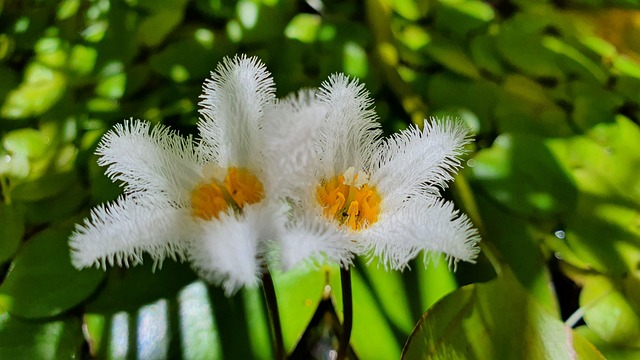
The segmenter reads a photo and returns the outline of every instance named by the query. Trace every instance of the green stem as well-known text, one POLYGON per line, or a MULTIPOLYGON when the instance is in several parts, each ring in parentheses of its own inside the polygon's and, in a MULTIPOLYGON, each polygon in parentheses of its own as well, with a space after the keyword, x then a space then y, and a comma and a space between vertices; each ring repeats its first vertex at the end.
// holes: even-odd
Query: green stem
POLYGON ((341 360, 345 359, 349 348, 353 321, 352 289, 351 280, 350 267, 344 268, 341 267, 341 281, 343 305, 343 330, 340 339, 337 360, 341 360))
POLYGON ((268 309, 273 329, 275 340, 275 359, 282 360, 286 359, 286 354, 284 344, 277 300, 274 284, 271 274, 268 268, 262 275, 263 292, 268 309))

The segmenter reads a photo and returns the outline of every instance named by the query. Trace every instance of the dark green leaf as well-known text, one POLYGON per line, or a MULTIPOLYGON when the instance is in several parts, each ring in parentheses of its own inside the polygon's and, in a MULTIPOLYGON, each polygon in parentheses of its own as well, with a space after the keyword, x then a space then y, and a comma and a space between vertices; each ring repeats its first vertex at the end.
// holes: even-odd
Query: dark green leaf
POLYGON ((577 355, 580 359, 605 359, 593 346, 539 306, 520 286, 511 274, 506 273, 502 277, 485 284, 468 285, 445 297, 425 314, 409 339, 403 351, 403 359, 544 359, 570 359, 577 355))
POLYGON ((491 198, 512 211, 526 216, 543 217, 548 217, 572 211, 576 205, 577 192, 570 176, 568 176, 556 161, 546 144, 539 138, 522 134, 503 134, 498 137, 491 148, 481 150, 475 157, 475 163, 471 170, 474 180, 491 198))
POLYGON ((29 318, 51 317, 62 313, 77 305, 89 297, 95 290, 100 283, 104 275, 102 271, 95 269, 90 269, 79 271, 71 265, 68 238, 71 232, 70 226, 62 228, 50 228, 29 239, 15 258, 12 267, 5 280, 0 287, 0 309, 4 308, 13 315, 29 318))

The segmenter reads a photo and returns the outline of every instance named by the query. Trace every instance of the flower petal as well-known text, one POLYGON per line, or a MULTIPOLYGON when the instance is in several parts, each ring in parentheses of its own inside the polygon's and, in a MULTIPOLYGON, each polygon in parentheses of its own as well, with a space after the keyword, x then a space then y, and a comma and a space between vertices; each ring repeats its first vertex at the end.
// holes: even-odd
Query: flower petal
POLYGON ((78 269, 86 267, 96 266, 105 269, 107 264, 112 265, 124 266, 135 265, 142 262, 143 251, 149 253, 156 262, 161 263, 167 257, 184 259, 186 226, 190 216, 186 210, 157 204, 149 205, 120 197, 113 203, 106 205, 100 205, 92 210, 90 219, 85 219, 84 224, 76 226, 76 231, 71 235, 69 243, 71 250, 72 263, 78 269))
POLYGON ((384 143, 376 161, 378 168, 371 174, 371 181, 385 197, 386 206, 391 209, 397 208, 409 197, 426 193, 434 195, 438 194, 438 188, 446 188, 447 182, 453 179, 452 175, 461 165, 460 156, 464 154, 464 146, 470 142, 469 130, 460 122, 449 119, 442 120, 432 119, 431 123, 425 123, 423 131, 413 126, 387 139, 384 143))
POLYGON ((213 284, 222 285, 227 296, 233 295, 241 286, 253 287, 259 283, 262 270, 261 250, 262 244, 271 238, 275 232, 272 217, 261 205, 244 207, 242 215, 236 215, 231 211, 220 214, 220 218, 209 221, 198 222, 198 229, 192 239, 189 251, 189 259, 192 266, 201 277, 213 284))
POLYGON ((454 209, 453 203, 438 199, 414 198, 409 200, 407 206, 394 213, 388 214, 362 235, 366 242, 366 246, 373 256, 378 257, 385 268, 403 269, 420 251, 424 251, 425 263, 433 253, 444 253, 454 266, 460 260, 474 263, 479 250, 477 244, 480 240, 479 235, 467 216, 454 209))
POLYGON ((369 171, 372 155, 378 147, 379 138, 382 133, 373 106, 373 102, 363 84, 342 74, 335 74, 323 83, 318 95, 319 101, 327 106, 329 111, 321 132, 319 136, 322 159, 320 165, 321 177, 329 178, 342 173, 351 166, 359 170, 369 171))
POLYGON ((259 159, 255 159, 261 148, 263 140, 260 133, 261 121, 264 108, 275 100, 275 86, 270 74, 260 60, 255 57, 248 58, 243 55, 232 58, 224 58, 210 78, 205 81, 200 103, 202 107, 200 111, 201 117, 198 126, 202 139, 201 145, 205 151, 223 167, 234 166, 243 166, 253 169, 260 168, 259 159))
POLYGON ((294 193, 315 177, 315 166, 318 155, 314 141, 327 113, 327 107, 315 100, 315 92, 311 90, 303 90, 288 97, 278 102, 276 106, 265 112, 265 135, 268 140, 265 144, 267 157, 267 165, 264 170, 269 172, 265 178, 270 181, 266 185, 272 195, 280 197, 295 197, 294 193))
POLYGON ((345 266, 351 265, 357 244, 353 241, 348 233, 339 229, 335 224, 330 223, 319 214, 307 213, 295 217, 296 221, 288 224, 286 229, 280 237, 279 260, 281 268, 286 271, 302 263, 322 263, 326 261, 335 262, 345 266))
POLYGON ((199 181, 199 167, 194 150, 193 142, 190 137, 184 138, 162 125, 157 125, 150 131, 150 124, 145 121, 135 121, 131 119, 122 124, 118 124, 104 135, 96 151, 99 156, 98 164, 102 166, 108 166, 105 173, 113 180, 123 181, 126 194, 133 197, 140 196, 158 197, 162 199, 184 204, 188 201, 190 189, 199 181))

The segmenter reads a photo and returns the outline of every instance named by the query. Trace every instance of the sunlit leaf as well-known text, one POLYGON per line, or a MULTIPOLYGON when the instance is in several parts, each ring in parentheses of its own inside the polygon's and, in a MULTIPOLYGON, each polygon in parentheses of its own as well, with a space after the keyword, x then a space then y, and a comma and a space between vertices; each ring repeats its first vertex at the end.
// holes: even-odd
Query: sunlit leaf
MULTIPOLYGON (((633 302, 628 299, 629 295, 637 295, 628 292, 623 281, 613 281, 602 276, 595 276, 588 279, 580 294, 580 304, 584 311, 584 319, 588 327, 595 332, 599 338, 615 346, 622 346, 640 348, 640 309, 635 306, 633 302)), ((640 298, 634 299, 637 305, 640 298)), ((633 286, 639 285, 636 280, 633 286)))
POLYGON ((475 165, 471 170, 475 181, 494 200, 516 213, 528 216, 544 217, 551 216, 572 211, 576 205, 577 192, 570 176, 566 174, 557 162, 548 148, 539 138, 521 134, 503 134, 496 139, 492 147, 479 152, 475 158, 475 165))
POLYGON ((29 239, 15 258, 11 270, 0 287, 0 308, 5 308, 12 315, 29 318, 40 318, 58 315, 70 309, 86 299, 92 294, 100 283, 103 277, 102 270, 90 269, 79 271, 71 266, 68 240, 71 230, 68 226, 59 228, 50 228, 36 235, 29 239))
POLYGON ((511 275, 507 274, 486 284, 476 284, 463 287, 440 301, 423 316, 407 343, 403 352, 403 359, 460 359, 464 358, 487 359, 534 359, 538 358, 571 359, 577 355, 583 359, 605 359, 593 346, 539 306, 517 283, 511 275))
POLYGON ((54 320, 49 322, 24 320, 13 317, 6 313, 0 313, 0 359, 41 359, 46 360, 71 359, 80 357, 82 345, 82 325, 77 318, 67 318, 54 320))

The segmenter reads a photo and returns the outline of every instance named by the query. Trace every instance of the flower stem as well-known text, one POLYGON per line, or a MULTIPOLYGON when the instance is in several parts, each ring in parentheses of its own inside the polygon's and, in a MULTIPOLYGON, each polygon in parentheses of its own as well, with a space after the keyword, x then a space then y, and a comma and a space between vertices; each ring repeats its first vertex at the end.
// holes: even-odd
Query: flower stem
POLYGON ((341 281, 343 304, 343 331, 341 335, 337 357, 337 360, 341 360, 345 359, 349 348, 353 319, 352 291, 350 267, 344 268, 341 267, 341 281))
POLYGON ((282 360, 286 359, 286 355, 283 338, 275 289, 272 277, 270 271, 267 269, 262 276, 263 292, 273 328, 275 339, 275 359, 282 360))

